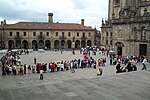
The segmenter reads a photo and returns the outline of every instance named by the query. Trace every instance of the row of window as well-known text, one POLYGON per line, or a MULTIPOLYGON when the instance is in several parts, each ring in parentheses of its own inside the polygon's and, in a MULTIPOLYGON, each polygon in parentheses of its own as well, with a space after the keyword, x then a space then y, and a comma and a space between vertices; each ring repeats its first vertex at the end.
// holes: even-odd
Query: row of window
MULTIPOLYGON (((108 40, 106 40, 106 45, 108 45, 108 40)), ((112 40, 110 40, 110 45, 112 45, 112 40)))
MULTIPOLYGON (((114 36, 113 35, 112 31, 110 34, 110 37, 114 36)), ((109 36, 109 34, 110 33, 106 32, 106 36, 109 36)))
MULTIPOLYGON (((27 33, 25 32, 23 32, 23 36, 27 36, 27 33)), ((50 35, 49 32, 46 32, 46 36, 49 36, 50 35)), ((19 32, 16 32, 16 36, 19 37, 19 32)), ((69 33, 68 31, 68 37, 72 36, 71 35, 70 31, 69 33)), ((36 36, 36 32, 33 32, 33 36, 36 36)), ((62 36, 65 36, 65 32, 62 32, 62 36)), ((88 33, 88 37, 91 37, 91 33, 88 33)), ((40 36, 44 35, 43 34, 43 32, 40 32, 40 36)), ((85 33, 83 32, 82 36, 85 37, 85 33)), ((10 32, 10 36, 14 35, 12 34, 14 33, 10 32)), ((58 32, 56 32, 55 36, 58 36, 58 32)), ((79 32, 77 32, 77 36, 79 36, 79 32)))

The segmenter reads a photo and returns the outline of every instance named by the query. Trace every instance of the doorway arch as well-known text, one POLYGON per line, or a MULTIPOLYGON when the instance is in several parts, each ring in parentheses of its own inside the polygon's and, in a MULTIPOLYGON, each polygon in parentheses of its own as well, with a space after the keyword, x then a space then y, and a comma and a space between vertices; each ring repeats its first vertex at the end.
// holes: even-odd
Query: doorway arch
POLYGON ((124 44, 122 42, 118 42, 114 45, 117 47, 117 55, 122 56, 122 51, 123 53, 122 48, 123 46, 124 48, 124 44))
POLYGON ((76 49, 80 49, 80 42, 81 41, 77 40, 75 42, 75 47, 76 49))
POLYGON ((65 47, 65 40, 62 40, 61 43, 61 48, 64 49, 65 47))
POLYGON ((44 42, 45 41, 41 40, 39 42, 39 47, 40 49, 44 49, 44 42))
POLYGON ((51 48, 51 45, 50 40, 46 40, 45 43, 46 48, 49 49, 51 48))
POLYGON ((60 41, 56 40, 54 42, 54 47, 55 49, 59 49, 59 42, 60 41))
POLYGON ((14 41, 13 40, 9 40, 8 43, 8 49, 13 49, 14 47, 14 41))
POLYGON ((72 43, 70 39, 69 41, 68 39, 67 44, 68 49, 71 49, 72 46, 71 45, 72 43))
POLYGON ((87 42, 87 46, 91 47, 92 45, 92 44, 91 40, 88 40, 87 42))
POLYGON ((32 43, 32 49, 38 49, 38 44, 36 40, 33 40, 32 43))
POLYGON ((21 49, 21 41, 20 40, 16 40, 16 48, 21 49))
POLYGON ((81 42, 81 47, 84 48, 86 47, 86 42, 87 41, 83 40, 81 42))
POLYGON ((22 45, 24 49, 28 49, 28 41, 27 40, 23 40, 22 45))

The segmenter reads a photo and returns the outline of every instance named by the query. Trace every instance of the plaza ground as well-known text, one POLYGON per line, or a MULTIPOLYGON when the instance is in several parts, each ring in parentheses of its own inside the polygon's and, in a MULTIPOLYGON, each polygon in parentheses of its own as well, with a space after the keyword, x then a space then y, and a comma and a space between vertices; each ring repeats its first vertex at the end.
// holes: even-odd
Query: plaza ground
MULTIPOLYGON (((44 80, 39 80, 39 74, 30 74, 18 76, 11 75, 9 76, 0 76, 0 100, 55 100, 149 100, 150 96, 150 77, 149 79, 150 73, 150 67, 148 63, 148 69, 143 71, 141 71, 141 64, 138 64, 138 71, 134 72, 129 72, 116 74, 115 71, 115 65, 111 66, 110 67, 109 62, 107 62, 106 66, 107 67, 102 67, 103 71, 103 75, 101 76, 97 76, 97 70, 92 68, 76 69, 76 73, 71 73, 71 71, 67 71, 51 73, 44 73, 44 80)), ((73 56, 71 51, 63 51, 63 55, 59 52, 45 51, 44 53, 40 53, 36 51, 34 51, 34 52, 28 55, 21 55, 22 63, 23 64, 33 64, 33 58, 35 57, 37 58, 37 62, 46 63, 60 61, 68 61, 76 59, 83 59, 83 55, 81 55, 79 51, 74 51, 77 53, 73 56)), ((92 55, 93 58, 97 60, 99 58, 104 58, 107 56, 103 56, 98 54, 96 55, 92 55)), ((108 58, 107 57, 107 61, 110 59, 108 58)))

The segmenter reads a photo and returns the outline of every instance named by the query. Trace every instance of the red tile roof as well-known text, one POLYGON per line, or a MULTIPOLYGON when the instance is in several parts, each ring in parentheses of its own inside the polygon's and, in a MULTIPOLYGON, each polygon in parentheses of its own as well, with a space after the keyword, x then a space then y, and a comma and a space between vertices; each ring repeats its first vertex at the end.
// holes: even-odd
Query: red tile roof
POLYGON ((93 27, 88 27, 80 24, 70 23, 53 23, 39 22, 19 22, 15 24, 8 24, 3 27, 6 29, 39 29, 50 30, 48 29, 53 30, 84 30, 82 31, 86 30, 90 30, 88 31, 95 30, 91 28, 93 27))

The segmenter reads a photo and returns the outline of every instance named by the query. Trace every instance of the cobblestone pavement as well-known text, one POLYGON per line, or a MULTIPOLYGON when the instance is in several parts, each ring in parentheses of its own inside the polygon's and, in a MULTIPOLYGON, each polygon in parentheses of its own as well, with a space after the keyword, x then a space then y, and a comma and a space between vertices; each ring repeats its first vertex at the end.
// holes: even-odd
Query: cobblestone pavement
MULTIPOLYGON (((76 69, 76 73, 71 73, 71 71, 67 71, 51 73, 44 73, 44 80, 39 80, 39 74, 30 74, 18 76, 12 76, 14 75, 6 76, 0 76, 0 100, 35 100, 89 100, 149 100, 150 96, 150 80, 149 75, 150 77, 150 72, 149 68, 145 71, 141 71, 141 64, 138 64, 138 71, 134 72, 129 72, 117 74, 115 72, 115 66, 110 66, 107 62, 106 67, 102 67, 103 69, 103 75, 101 76, 97 76, 97 70, 92 68, 76 69)), ((84 57, 78 52, 80 51, 76 51, 76 55, 72 55, 72 52, 68 51, 68 52, 64 51, 62 55, 60 52, 55 53, 50 51, 45 51, 45 53, 39 53, 35 51, 35 52, 32 53, 28 55, 23 55, 21 56, 22 60, 22 64, 33 64, 33 58, 35 57, 37 58, 37 62, 46 62, 68 60, 77 59, 81 59, 84 57)), ((107 56, 102 56, 98 54, 99 55, 93 55, 92 54, 93 58, 97 59, 101 57, 105 57, 107 56)), ((109 58, 106 59, 109 60, 109 58)))

